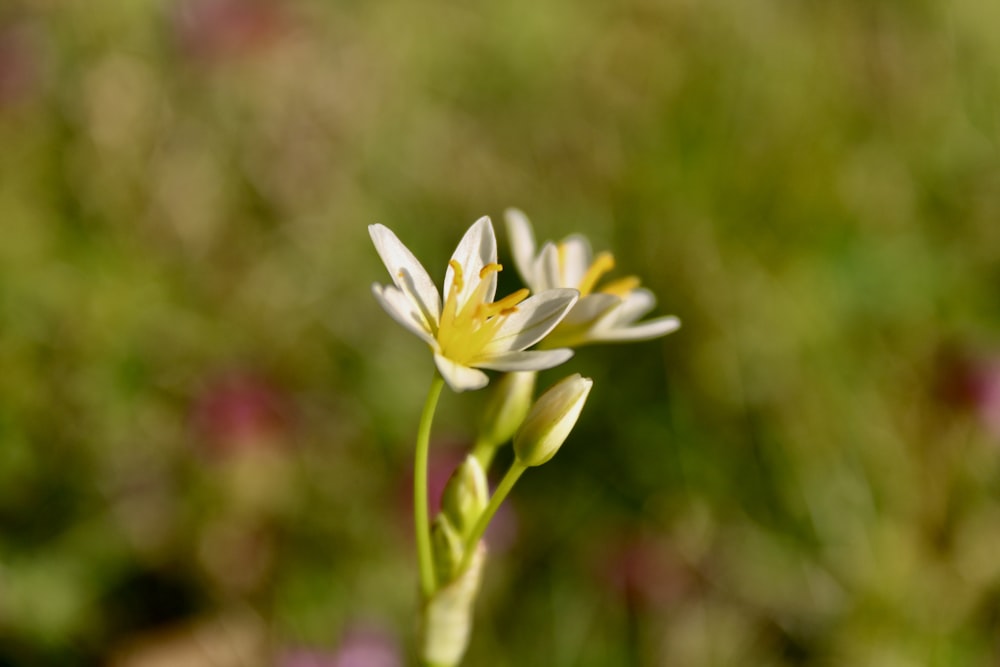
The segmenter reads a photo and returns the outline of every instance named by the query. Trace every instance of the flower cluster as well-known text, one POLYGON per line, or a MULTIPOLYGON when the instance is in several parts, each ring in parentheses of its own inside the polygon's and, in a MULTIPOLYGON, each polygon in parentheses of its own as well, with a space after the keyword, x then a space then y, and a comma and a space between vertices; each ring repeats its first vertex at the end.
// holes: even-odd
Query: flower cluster
POLYGON ((426 342, 432 352, 437 372, 426 402, 417 437, 414 471, 414 515, 422 595, 419 655, 424 664, 445 667, 459 665, 471 634, 472 607, 477 595, 487 550, 482 538, 489 523, 517 480, 528 468, 545 464, 556 454, 576 424, 594 382, 573 373, 532 401, 537 371, 554 367, 570 359, 573 347, 591 343, 645 340, 668 334, 680 326, 675 316, 638 321, 655 306, 655 297, 632 276, 600 284, 615 264, 611 253, 594 254, 583 236, 571 236, 558 243, 546 242, 538 252, 530 224, 521 212, 509 209, 506 218, 515 264, 527 286, 497 300, 497 275, 501 270, 493 227, 488 217, 479 218, 466 232, 449 261, 441 293, 423 266, 390 229, 378 224, 368 228, 377 251, 392 278, 392 285, 373 284, 374 296, 393 319, 426 342), (436 404, 444 382, 457 392, 479 389, 490 383, 485 370, 505 371, 487 404, 472 451, 453 474, 443 494, 441 509, 431 522, 427 505, 427 464, 430 430, 436 404), (497 449, 511 441, 514 460, 491 495, 486 476, 497 449))
POLYGON ((533 230, 524 214, 514 208, 505 213, 516 268, 528 287, 496 300, 497 275, 503 268, 497 261, 497 244, 490 218, 482 217, 469 228, 450 259, 445 276, 443 293, 439 293, 427 271, 391 230, 377 223, 369 228, 375 246, 395 285, 373 285, 373 292, 383 307, 395 320, 429 344, 438 370, 454 391, 481 389, 490 381, 480 368, 502 371, 538 371, 566 362, 572 355, 571 347, 590 343, 634 341, 656 338, 676 330, 681 322, 672 316, 636 323, 655 306, 655 296, 630 275, 599 286, 600 279, 614 267, 614 258, 608 251, 593 256, 587 239, 575 234, 558 243, 546 242, 537 253, 533 230), (526 350, 541 341, 548 350, 526 350))

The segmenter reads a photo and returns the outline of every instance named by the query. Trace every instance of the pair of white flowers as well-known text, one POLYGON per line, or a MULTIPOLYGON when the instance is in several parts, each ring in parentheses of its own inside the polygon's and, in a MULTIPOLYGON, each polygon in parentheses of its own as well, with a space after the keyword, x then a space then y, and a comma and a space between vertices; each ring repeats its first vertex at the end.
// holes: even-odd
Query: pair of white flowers
POLYGON ((599 287, 599 280, 615 265, 609 252, 593 257, 587 239, 576 234, 558 243, 547 242, 538 251, 532 229, 523 213, 510 209, 505 215, 515 264, 527 287, 495 301, 498 265, 496 237, 489 217, 481 217, 466 232, 448 263, 442 297, 425 269, 393 232, 379 223, 369 227, 372 240, 393 281, 394 285, 373 285, 374 294, 388 314, 431 346, 438 371, 454 391, 480 389, 490 381, 481 368, 506 372, 543 370, 560 364, 572 357, 571 347, 589 343, 642 340, 658 337, 676 330, 680 323, 676 317, 663 317, 639 323, 639 319, 653 308, 656 298, 633 277, 620 279, 599 287), (527 350, 539 342, 547 349, 527 350))

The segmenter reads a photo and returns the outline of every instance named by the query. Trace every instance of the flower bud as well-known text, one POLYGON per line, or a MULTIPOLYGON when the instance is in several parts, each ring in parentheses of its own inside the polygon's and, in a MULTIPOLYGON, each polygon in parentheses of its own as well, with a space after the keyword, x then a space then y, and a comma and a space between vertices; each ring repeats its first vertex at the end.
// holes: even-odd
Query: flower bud
POLYGON ((431 530, 431 536, 432 550, 436 576, 439 584, 444 584, 454 579, 461 564, 464 556, 464 544, 462 538, 444 514, 438 514, 434 519, 431 530))
POLYGON ((436 591, 424 605, 419 632, 419 653, 424 663, 442 667, 455 667, 460 663, 469 642, 473 619, 472 608, 478 593, 485 554, 485 547, 480 543, 474 552, 469 566, 451 582, 436 591))
POLYGON ((533 371, 505 373, 496 384, 486 405, 480 425, 480 440, 494 448, 499 446, 510 440, 525 418, 531 406, 537 373, 533 371))
POLYGON ((549 389, 536 401, 527 417, 514 437, 513 445, 517 460, 520 464, 528 467, 541 465, 551 459, 562 445, 576 423, 593 383, 591 379, 575 374, 564 379, 549 389))
POLYGON ((489 501, 489 496, 487 480, 480 462, 470 454, 461 465, 454 471, 443 492, 442 499, 442 510, 458 533, 465 537, 469 535, 489 501))

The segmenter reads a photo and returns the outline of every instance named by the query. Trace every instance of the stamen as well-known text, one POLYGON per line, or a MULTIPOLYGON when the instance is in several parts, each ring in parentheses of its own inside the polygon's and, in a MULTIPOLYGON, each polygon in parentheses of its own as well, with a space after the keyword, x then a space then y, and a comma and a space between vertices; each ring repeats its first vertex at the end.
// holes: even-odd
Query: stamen
POLYGON ((530 290, 526 288, 521 288, 515 292, 491 304, 490 307, 501 314, 505 314, 505 311, 516 312, 516 305, 528 297, 530 290))
POLYGON ((454 273, 453 278, 453 286, 457 291, 461 291, 464 285, 463 272, 461 265, 456 259, 449 260, 449 265, 453 270, 454 273))
POLYGON ((491 263, 486 265, 480 270, 479 275, 480 279, 485 279, 490 273, 502 271, 503 268, 501 264, 495 263, 491 263))
POLYGON ((628 293, 640 286, 641 282, 636 276, 628 276, 616 280, 603 287, 600 292, 614 295, 622 298, 626 297, 628 293))
POLYGON ((442 354, 460 363, 467 363, 476 358, 495 336, 506 316, 517 311, 517 305, 531 294, 529 289, 521 289, 496 302, 484 302, 488 286, 486 278, 492 273, 502 270, 502 265, 495 263, 486 264, 479 272, 480 281, 459 308, 458 294, 461 289, 463 278, 462 268, 457 261, 451 260, 449 264, 454 272, 451 288, 443 306, 437 338, 442 354))
MULTIPOLYGON (((596 284, 602 276, 612 269, 613 269, 615 264, 613 256, 610 252, 601 252, 595 259, 582 278, 578 287, 581 297, 587 295, 592 292, 596 284)), ((601 291, 607 291, 606 289, 601 291)))

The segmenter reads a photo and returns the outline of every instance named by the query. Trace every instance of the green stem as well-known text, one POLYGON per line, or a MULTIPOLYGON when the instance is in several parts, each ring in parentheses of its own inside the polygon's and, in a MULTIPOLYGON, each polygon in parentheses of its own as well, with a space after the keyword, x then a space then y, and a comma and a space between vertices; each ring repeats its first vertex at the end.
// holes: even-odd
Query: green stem
POLYGON ((478 520, 465 545, 465 554, 459 572, 463 572, 470 566, 472 557, 479 542, 482 538, 490 522, 502 503, 510 492, 516 482, 527 467, 515 460, 510 467, 491 497, 488 505, 478 520))
POLYGON ((488 471, 489 467, 498 448, 495 444, 480 436, 476 440, 473 449, 472 454, 479 462, 484 472, 488 471))
POLYGON ((431 545, 427 482, 428 472, 428 456, 431 426, 436 408, 444 383, 440 374, 436 373, 429 389, 419 423, 415 454, 414 473, 414 521, 416 536, 421 589, 424 599, 428 599, 434 593, 436 586, 432 549, 431 545))

